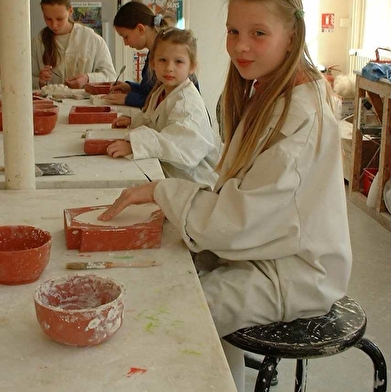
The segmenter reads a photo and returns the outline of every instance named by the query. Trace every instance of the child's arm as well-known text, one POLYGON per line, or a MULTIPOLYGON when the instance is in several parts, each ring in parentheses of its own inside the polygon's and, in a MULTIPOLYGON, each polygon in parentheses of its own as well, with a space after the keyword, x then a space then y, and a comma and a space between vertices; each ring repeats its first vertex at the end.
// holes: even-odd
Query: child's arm
POLYGON ((131 118, 128 116, 120 116, 113 120, 112 124, 112 128, 125 128, 131 124, 131 118))

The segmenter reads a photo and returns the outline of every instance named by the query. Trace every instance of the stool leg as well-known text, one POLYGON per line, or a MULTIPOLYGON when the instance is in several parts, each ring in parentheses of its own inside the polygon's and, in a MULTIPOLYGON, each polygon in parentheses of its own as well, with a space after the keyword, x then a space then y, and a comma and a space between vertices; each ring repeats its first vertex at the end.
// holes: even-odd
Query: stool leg
POLYGON ((260 366, 255 385, 254 392, 268 392, 270 389, 272 378, 276 368, 281 358, 269 357, 265 356, 260 366))
POLYGON ((307 384, 308 364, 308 360, 306 359, 298 359, 296 363, 296 371, 295 388, 295 392, 306 392, 307 390, 307 384))
POLYGON ((380 350, 376 345, 366 338, 362 338, 355 346, 357 348, 366 353, 372 360, 374 367, 374 392, 386 392, 387 388, 387 368, 384 356, 380 350))

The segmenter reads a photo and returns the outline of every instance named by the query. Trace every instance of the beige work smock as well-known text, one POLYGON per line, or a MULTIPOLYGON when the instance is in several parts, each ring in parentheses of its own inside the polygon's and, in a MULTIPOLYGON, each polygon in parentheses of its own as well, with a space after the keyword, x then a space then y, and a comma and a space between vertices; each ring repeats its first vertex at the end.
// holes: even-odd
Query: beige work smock
MULTIPOLYGON (((253 159, 236 177, 225 181, 224 176, 233 158, 238 152, 242 129, 241 123, 235 134, 214 192, 207 191, 197 184, 176 179, 163 180, 156 186, 154 196, 156 201, 170 221, 177 227, 190 250, 197 253, 195 260, 198 268, 204 270, 200 278, 213 318, 220 336, 224 336, 244 327, 278 321, 290 321, 299 317, 310 317, 327 313, 334 302, 346 294, 351 270, 352 259, 342 167, 340 138, 336 119, 324 100, 326 95, 324 81, 318 81, 318 86, 323 108, 322 131, 318 152, 317 150, 319 133, 317 107, 313 89, 307 83, 294 88, 289 113, 281 132, 285 137, 260 155, 254 154, 253 159)), ((270 124, 271 128, 277 123, 283 102, 281 98, 270 124)))

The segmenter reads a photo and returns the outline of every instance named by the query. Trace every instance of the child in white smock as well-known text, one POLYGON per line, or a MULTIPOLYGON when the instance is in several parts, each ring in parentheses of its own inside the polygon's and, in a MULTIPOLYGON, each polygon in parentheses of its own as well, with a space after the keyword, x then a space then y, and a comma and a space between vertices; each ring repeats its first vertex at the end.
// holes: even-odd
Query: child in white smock
POLYGON ((32 75, 33 89, 41 88, 48 83, 57 84, 65 84, 69 87, 75 89, 83 88, 87 82, 113 82, 116 76, 109 49, 103 38, 92 29, 79 23, 73 22, 71 18, 73 11, 71 0, 41 0, 40 4, 45 22, 47 26, 32 41, 32 75))
POLYGON ((158 80, 147 101, 143 111, 135 111, 132 117, 121 116, 114 120, 112 126, 116 128, 129 126, 130 130, 126 137, 127 141, 119 140, 108 146, 107 153, 114 158, 125 156, 130 159, 159 158, 166 177, 180 178, 208 185, 213 188, 218 177, 214 169, 220 158, 220 144, 219 137, 210 124, 205 104, 199 92, 189 78, 194 72, 197 64, 196 57, 196 41, 191 31, 171 27, 160 31, 155 40, 151 52, 151 66, 155 73, 158 80))
MULTIPOLYGON (((109 209, 100 216, 100 220, 109 220, 130 204, 155 201, 168 219, 180 232, 188 248, 195 253, 194 259, 205 295, 219 335, 223 337, 241 328, 280 321, 288 322, 300 317, 311 317, 326 314, 336 300, 341 299, 347 291, 352 261, 338 127, 330 102, 329 87, 310 59, 305 42, 305 27, 302 0, 229 0, 228 7, 226 45, 231 61, 222 99, 225 139, 224 153, 218 167, 219 179, 212 193, 196 183, 175 179, 168 179, 125 190, 109 209)), ((239 392, 244 391, 244 352, 222 341, 239 392)))

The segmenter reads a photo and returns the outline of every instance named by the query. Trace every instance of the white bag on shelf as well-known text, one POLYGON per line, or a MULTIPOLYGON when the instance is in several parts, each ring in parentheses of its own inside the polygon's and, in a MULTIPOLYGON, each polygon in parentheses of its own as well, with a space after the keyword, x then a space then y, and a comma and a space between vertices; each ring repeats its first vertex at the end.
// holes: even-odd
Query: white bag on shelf
POLYGON ((383 198, 387 209, 390 214, 391 214, 391 177, 386 183, 384 187, 383 194, 383 198))
POLYGON ((376 200, 378 196, 379 192, 378 182, 379 174, 380 173, 377 173, 374 178, 369 190, 366 204, 367 204, 368 207, 374 208, 376 205, 376 200))

